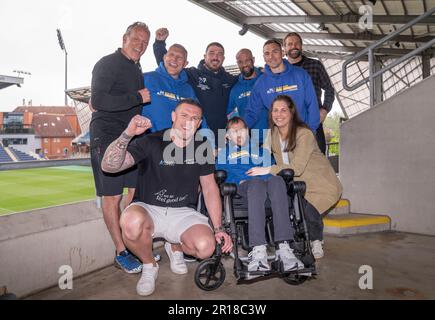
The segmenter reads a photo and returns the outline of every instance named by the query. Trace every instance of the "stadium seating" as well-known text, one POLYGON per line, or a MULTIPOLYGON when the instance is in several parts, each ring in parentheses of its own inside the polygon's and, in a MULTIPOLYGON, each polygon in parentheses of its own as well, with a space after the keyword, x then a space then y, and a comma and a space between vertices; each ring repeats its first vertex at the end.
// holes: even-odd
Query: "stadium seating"
POLYGON ((37 159, 24 152, 23 152, 12 147, 9 147, 9 150, 14 154, 18 161, 32 161, 37 160, 37 159))
POLYGON ((4 150, 4 149, 0 144, 0 163, 9 162, 13 162, 13 158, 12 160, 8 153, 4 150))

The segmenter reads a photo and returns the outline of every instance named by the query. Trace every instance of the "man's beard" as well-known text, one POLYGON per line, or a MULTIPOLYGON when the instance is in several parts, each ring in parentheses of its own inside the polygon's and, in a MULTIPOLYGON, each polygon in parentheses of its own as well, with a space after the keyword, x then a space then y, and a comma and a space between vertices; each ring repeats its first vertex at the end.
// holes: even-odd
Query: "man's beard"
POLYGON ((252 68, 251 68, 248 70, 247 71, 243 70, 241 72, 244 77, 247 78, 252 76, 255 70, 253 66, 252 68))
POLYGON ((287 56, 290 58, 295 59, 299 58, 302 54, 302 50, 297 49, 293 49, 288 51, 287 56))

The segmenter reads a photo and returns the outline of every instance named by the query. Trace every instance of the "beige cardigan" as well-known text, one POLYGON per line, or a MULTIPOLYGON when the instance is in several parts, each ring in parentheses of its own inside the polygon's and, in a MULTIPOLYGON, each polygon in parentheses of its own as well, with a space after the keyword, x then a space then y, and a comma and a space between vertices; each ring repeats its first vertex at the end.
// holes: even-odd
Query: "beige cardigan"
POLYGON ((285 168, 293 169, 295 174, 294 181, 304 181, 306 184, 306 191, 305 198, 322 214, 334 205, 340 198, 342 191, 342 186, 335 173, 328 159, 321 153, 316 140, 311 130, 304 128, 299 128, 296 135, 296 146, 294 150, 288 152, 289 166, 283 163, 279 132, 277 128, 270 130, 263 147, 270 149, 273 154, 277 164, 271 167, 271 173, 275 175, 285 168))

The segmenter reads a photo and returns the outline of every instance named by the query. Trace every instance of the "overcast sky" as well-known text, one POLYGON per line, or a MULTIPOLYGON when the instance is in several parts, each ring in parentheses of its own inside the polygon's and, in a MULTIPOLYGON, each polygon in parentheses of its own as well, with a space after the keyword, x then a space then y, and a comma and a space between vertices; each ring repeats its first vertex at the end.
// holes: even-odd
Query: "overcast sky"
POLYGON ((34 106, 45 105, 64 105, 64 55, 59 46, 56 33, 57 28, 61 29, 68 55, 68 88, 76 88, 90 85, 92 68, 101 57, 111 53, 122 45, 122 36, 127 26, 133 22, 140 21, 147 23, 151 31, 150 45, 141 59, 143 71, 155 70, 156 65, 152 50, 155 32, 160 27, 166 26, 170 32, 167 44, 176 42, 185 46, 189 53, 189 65, 197 66, 204 53, 206 45, 213 41, 221 42, 227 51, 224 65, 235 64, 235 54, 242 47, 250 48, 256 58, 256 65, 264 65, 261 48, 265 40, 249 32, 242 37, 238 33, 240 27, 197 6, 186 0, 58 0, 0 0, 0 75, 18 76, 12 70, 20 70, 31 72, 30 76, 24 74, 24 83, 21 88, 14 86, 0 90, 0 111, 10 111, 22 104, 23 98, 27 101, 32 100, 34 106))

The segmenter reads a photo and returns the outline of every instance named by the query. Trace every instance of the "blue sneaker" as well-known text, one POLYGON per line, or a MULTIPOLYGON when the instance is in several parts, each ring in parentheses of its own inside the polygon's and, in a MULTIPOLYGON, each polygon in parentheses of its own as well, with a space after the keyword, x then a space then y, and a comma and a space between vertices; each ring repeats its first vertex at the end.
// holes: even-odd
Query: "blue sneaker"
POLYGON ((136 273, 140 273, 142 270, 142 265, 140 261, 131 253, 127 250, 127 249, 119 253, 119 255, 116 255, 115 260, 115 266, 125 271, 126 272, 131 274, 136 273))
POLYGON ((160 254, 154 253, 153 252, 154 259, 157 263, 158 262, 162 259, 161 258, 160 254))

